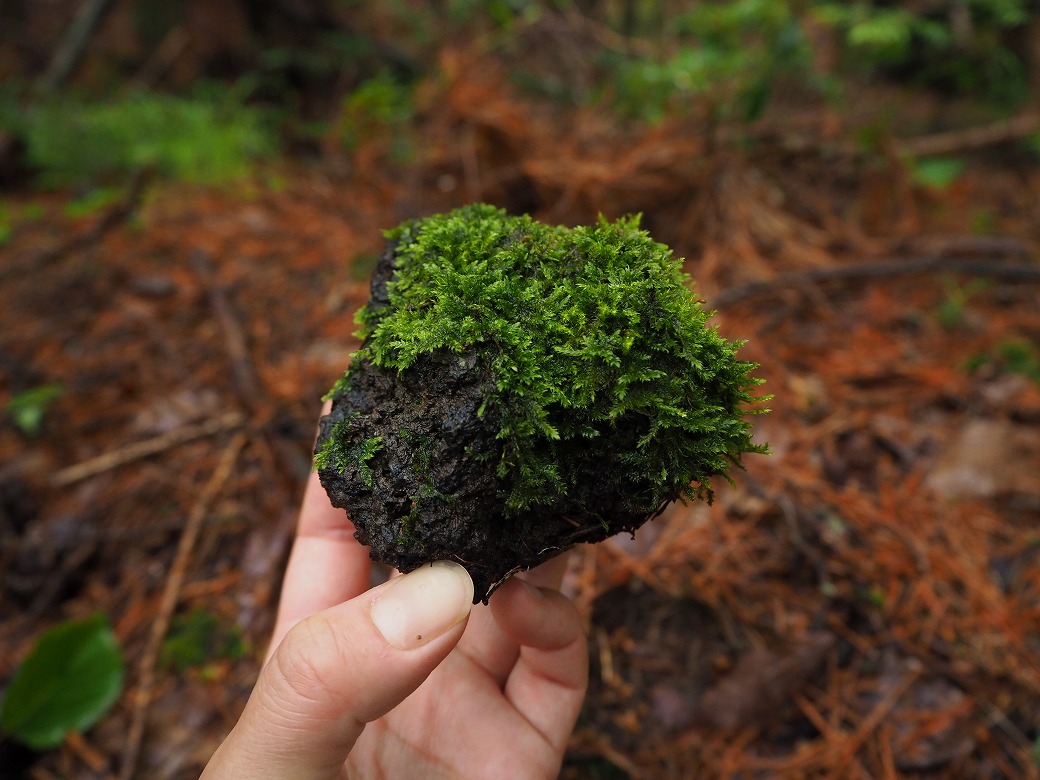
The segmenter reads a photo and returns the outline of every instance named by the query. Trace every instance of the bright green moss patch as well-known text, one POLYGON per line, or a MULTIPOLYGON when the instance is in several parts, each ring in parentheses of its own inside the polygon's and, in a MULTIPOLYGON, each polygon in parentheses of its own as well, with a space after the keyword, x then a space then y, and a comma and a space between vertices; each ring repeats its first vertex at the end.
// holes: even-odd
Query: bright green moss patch
POLYGON ((352 466, 358 470, 360 477, 367 487, 371 488, 373 484, 373 476, 369 463, 382 447, 382 439, 378 436, 369 438, 354 444, 349 434, 351 423, 349 418, 338 423, 333 430, 333 436, 323 442, 315 455, 314 462, 316 469, 334 469, 341 472, 352 466))
MULTIPOLYGON (((394 253, 395 273, 387 287, 389 304, 375 300, 358 314, 365 343, 354 359, 405 373, 420 356, 446 351, 461 355, 473 353, 492 381, 479 415, 493 419, 498 430, 495 463, 507 514, 548 505, 601 470, 605 452, 618 473, 608 476, 626 511, 653 513, 665 502, 679 497, 711 498, 711 476, 726 474, 745 452, 765 452, 765 446, 753 444, 745 406, 754 400, 750 392, 760 381, 749 376, 755 365, 735 357, 741 343, 727 341, 715 332, 672 252, 640 230, 638 216, 574 228, 549 226, 484 205, 476 205, 403 225, 386 234, 394 253)), ((337 445, 336 431, 318 454, 319 465, 371 459, 380 441, 368 438, 361 449, 337 445)))

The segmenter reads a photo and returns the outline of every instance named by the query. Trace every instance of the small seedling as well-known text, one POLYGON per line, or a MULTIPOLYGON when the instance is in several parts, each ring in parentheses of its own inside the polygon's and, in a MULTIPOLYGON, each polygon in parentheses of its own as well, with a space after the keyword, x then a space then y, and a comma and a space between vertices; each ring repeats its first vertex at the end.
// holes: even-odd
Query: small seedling
POLYGON ((110 187, 103 187, 94 190, 65 204, 63 211, 66 217, 77 218, 91 216, 117 203, 123 197, 120 188, 110 187))
POLYGON ((1031 344, 1023 340, 1008 339, 998 343, 994 353, 976 353, 966 363, 965 368, 968 373, 974 373, 985 367, 990 367, 1004 374, 1015 374, 1023 376, 1036 383, 1040 383, 1040 352, 1031 344))
POLYGON ((911 168, 911 179, 915 185, 925 188, 940 191, 948 188, 963 175, 966 169, 966 164, 960 158, 944 157, 924 157, 914 161, 911 168))
POLYGON ((983 280, 973 280, 964 286, 948 280, 945 285, 947 295, 937 305, 935 309, 935 317, 941 327, 945 330, 954 330, 963 326, 967 319, 968 305, 973 297, 980 292, 986 289, 988 283, 983 280))
POLYGON ((204 674, 208 664, 220 659, 237 659, 244 653, 244 646, 238 626, 225 624, 216 614, 203 609, 197 609, 185 615, 177 616, 173 621, 168 635, 161 648, 160 660, 163 665, 181 672, 191 668, 201 668, 204 674))
POLYGON ((0 247, 8 243, 13 235, 14 230, 11 210, 6 204, 0 203, 0 247))
POLYGON ((330 392, 332 412, 322 420, 315 465, 333 504, 348 511, 362 543, 371 546, 373 556, 406 572, 434 559, 452 559, 465 566, 474 579, 477 599, 484 599, 511 573, 534 566, 577 543, 599 541, 618 532, 633 531, 675 499, 712 499, 712 477, 726 477, 745 453, 765 452, 765 445, 752 443, 746 408, 759 381, 749 376, 755 365, 735 357, 740 344, 724 340, 712 326, 672 252, 640 229, 638 217, 574 228, 552 227, 481 204, 399 226, 387 234, 388 246, 374 272, 371 301, 358 315, 364 342, 345 375, 330 392))
POLYGON ((20 392, 13 396, 6 406, 6 410, 19 430, 27 436, 37 436, 41 432, 45 413, 50 404, 64 392, 62 386, 58 384, 48 384, 20 392))

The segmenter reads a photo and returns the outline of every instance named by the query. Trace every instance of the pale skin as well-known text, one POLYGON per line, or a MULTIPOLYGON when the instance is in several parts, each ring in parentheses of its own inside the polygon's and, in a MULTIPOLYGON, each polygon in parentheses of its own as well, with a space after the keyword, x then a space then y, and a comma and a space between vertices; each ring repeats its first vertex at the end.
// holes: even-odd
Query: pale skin
POLYGON ((588 685, 587 648, 582 623, 573 605, 557 590, 565 567, 563 556, 501 586, 486 605, 471 606, 472 582, 462 568, 451 563, 424 568, 369 590, 371 564, 367 551, 353 537, 353 528, 343 511, 332 507, 314 474, 306 488, 271 645, 264 668, 239 721, 204 770, 203 780, 327 780, 347 778, 556 778, 588 685))

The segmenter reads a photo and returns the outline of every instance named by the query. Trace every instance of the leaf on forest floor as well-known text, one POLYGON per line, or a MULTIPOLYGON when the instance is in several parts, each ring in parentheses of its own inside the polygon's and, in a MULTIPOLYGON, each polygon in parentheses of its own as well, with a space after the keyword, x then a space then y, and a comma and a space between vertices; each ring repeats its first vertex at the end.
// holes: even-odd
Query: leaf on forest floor
POLYGON ((1032 426, 1017 424, 1007 420, 974 418, 968 421, 941 453, 925 483, 934 491, 943 496, 987 498, 1014 494, 1040 496, 1040 443, 1032 426))
POLYGON ((0 729, 32 748, 42 750, 59 746, 68 732, 86 730, 103 716, 122 692, 124 677, 124 662, 115 637, 103 616, 97 615, 86 620, 64 622, 43 633, 32 650, 13 676, 0 709, 0 729))
POLYGON ((966 165, 964 161, 958 158, 948 157, 924 157, 915 161, 911 170, 911 177, 914 184, 931 189, 938 190, 946 189, 956 181, 966 171, 966 165))
POLYGON ((808 633, 788 654, 782 655, 763 649, 754 649, 741 656, 732 671, 705 692, 699 700, 694 717, 696 723, 723 730, 729 730, 764 724, 782 713, 820 665, 835 642, 835 637, 827 631, 808 633))

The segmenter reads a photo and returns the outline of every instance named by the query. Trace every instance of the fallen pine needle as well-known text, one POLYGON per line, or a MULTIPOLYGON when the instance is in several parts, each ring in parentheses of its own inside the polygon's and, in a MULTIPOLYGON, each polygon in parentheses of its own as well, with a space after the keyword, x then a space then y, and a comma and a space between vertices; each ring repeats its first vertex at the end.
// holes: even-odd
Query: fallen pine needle
POLYGON ((95 774, 100 774, 108 764, 108 757, 96 747, 87 742, 83 735, 76 731, 72 731, 66 734, 64 745, 95 774))
POLYGON ((922 665, 914 659, 914 663, 908 665, 908 670, 898 682, 884 695, 855 731, 838 748, 837 760, 834 762, 832 772, 827 776, 834 778, 841 776, 857 752, 895 707, 903 696, 920 676, 923 670, 922 665))

